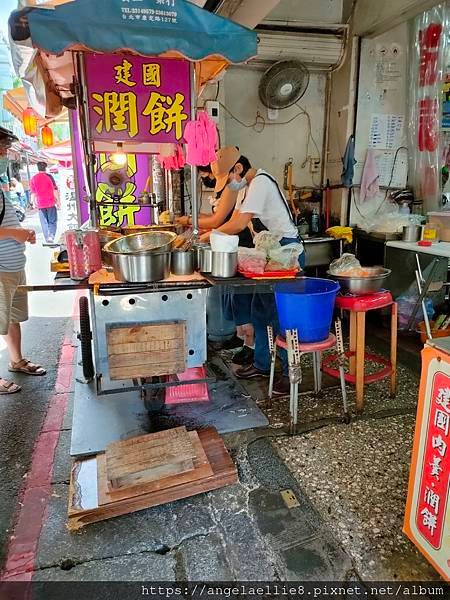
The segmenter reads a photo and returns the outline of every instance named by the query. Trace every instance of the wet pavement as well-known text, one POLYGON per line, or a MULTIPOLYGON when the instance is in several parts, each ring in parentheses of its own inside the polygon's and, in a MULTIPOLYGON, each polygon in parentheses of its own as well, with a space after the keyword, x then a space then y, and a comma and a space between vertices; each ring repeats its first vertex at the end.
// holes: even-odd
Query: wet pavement
MULTIPOLYGON (((85 527, 79 533, 69 533, 66 527, 70 465, 71 394, 57 446, 45 519, 39 536, 33 575, 35 581, 266 580, 327 580, 344 581, 383 579, 438 579, 436 574, 401 532, 417 397, 418 371, 402 366, 399 370, 399 393, 395 399, 389 399, 387 381, 367 387, 365 414, 354 418, 349 426, 343 423, 340 390, 329 381, 321 399, 306 391, 300 397, 300 430, 298 436, 287 436, 288 400, 282 397, 267 407, 267 382, 252 381, 243 385, 268 415, 269 427, 225 435, 224 440, 238 468, 239 483, 230 487, 85 527), (297 504, 289 509, 280 492, 291 489, 297 504)), ((62 340, 73 325, 55 295, 41 296, 33 311, 38 314, 26 326, 25 346, 31 357, 50 365, 49 375, 43 380, 24 378, 24 393, 0 400, 1 448, 3 459, 1 467, 0 527, 3 554, 8 537, 12 535, 11 523, 30 462, 33 445, 44 418, 49 397, 55 385, 57 359, 62 340)), ((311 388, 310 366, 305 362, 305 388, 311 388)), ((0 370, 4 372, 6 359, 4 350, 0 355, 0 370)), ((354 408, 354 393, 349 391, 350 407, 354 408)))

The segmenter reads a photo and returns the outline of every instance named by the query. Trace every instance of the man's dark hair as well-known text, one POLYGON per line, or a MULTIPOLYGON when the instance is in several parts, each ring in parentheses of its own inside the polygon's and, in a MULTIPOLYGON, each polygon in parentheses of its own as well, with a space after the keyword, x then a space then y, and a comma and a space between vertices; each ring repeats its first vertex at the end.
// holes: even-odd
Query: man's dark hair
POLYGON ((243 169, 241 176, 244 177, 246 174, 251 168, 251 164, 248 158, 244 156, 241 155, 236 164, 238 163, 242 165, 243 169))
POLYGON ((206 165, 198 166, 197 169, 198 171, 211 173, 212 172, 210 163, 206 165))
POLYGON ((37 165, 38 171, 43 172, 45 172, 47 168, 47 163, 43 162, 38 162, 37 165))

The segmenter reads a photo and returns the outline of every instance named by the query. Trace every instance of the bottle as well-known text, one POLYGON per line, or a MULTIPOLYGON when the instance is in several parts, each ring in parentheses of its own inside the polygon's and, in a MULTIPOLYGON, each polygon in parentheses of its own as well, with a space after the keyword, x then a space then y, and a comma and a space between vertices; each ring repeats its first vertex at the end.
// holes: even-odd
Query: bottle
POLYGON ((318 212, 316 208, 314 208, 312 212, 311 221, 311 230, 313 234, 318 234, 319 230, 320 220, 318 212))
POLYGON ((410 209, 408 203, 404 202, 406 203, 402 203, 399 212, 400 215, 409 215, 410 213, 410 209))

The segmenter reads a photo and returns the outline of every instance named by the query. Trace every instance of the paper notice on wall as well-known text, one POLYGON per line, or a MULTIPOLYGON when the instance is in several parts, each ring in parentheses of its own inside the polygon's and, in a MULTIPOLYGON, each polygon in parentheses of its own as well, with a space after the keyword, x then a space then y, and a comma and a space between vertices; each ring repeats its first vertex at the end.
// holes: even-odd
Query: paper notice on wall
POLYGON ((402 47, 395 43, 390 44, 378 44, 375 51, 376 61, 376 75, 375 84, 378 89, 385 91, 399 90, 403 73, 402 72, 400 59, 402 55, 402 47))
MULTIPOLYGON (((376 151, 375 160, 379 177, 378 183, 382 187, 387 187, 391 188, 402 189, 406 187, 408 174, 408 155, 407 148, 398 150, 388 150, 376 151)), ((358 161, 355 167, 355 173, 354 182, 359 184, 361 180, 365 160, 363 159, 358 161)))
POLYGON ((369 136, 369 147, 374 149, 385 150, 391 150, 403 145, 404 125, 405 115, 385 114, 372 114, 369 136))
POLYGON ((19 0, 19 8, 30 7, 51 9, 55 9, 57 6, 71 2, 75 0, 19 0))

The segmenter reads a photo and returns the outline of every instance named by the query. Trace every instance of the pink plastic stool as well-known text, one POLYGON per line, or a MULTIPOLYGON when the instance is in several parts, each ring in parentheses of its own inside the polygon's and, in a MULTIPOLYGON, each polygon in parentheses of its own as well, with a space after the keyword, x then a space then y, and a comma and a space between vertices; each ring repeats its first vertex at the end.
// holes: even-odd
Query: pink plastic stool
MULTIPOLYGON (((281 348, 287 351, 288 355, 290 387, 290 432, 295 433, 298 420, 298 387, 302 377, 300 361, 302 355, 311 353, 313 357, 314 393, 319 394, 322 388, 322 352, 327 350, 336 349, 338 355, 344 356, 340 320, 336 324, 337 337, 330 333, 326 340, 312 343, 303 343, 299 342, 297 330, 286 330, 286 338, 278 335, 274 341, 272 326, 267 328, 268 332, 269 347, 271 354, 271 363, 269 383, 269 403, 272 402, 274 378, 277 348, 281 348)), ((340 376, 345 422, 350 421, 347 405, 344 370, 342 361, 340 368, 340 376)))
MULTIPOLYGON (((358 412, 362 412, 364 407, 364 385, 390 377, 390 395, 395 397, 397 381, 397 305, 394 301, 390 292, 384 290, 373 294, 356 296, 358 295, 336 296, 336 308, 350 312, 350 351, 345 354, 349 359, 349 374, 345 374, 346 381, 356 385, 356 408, 358 412), (391 306, 391 336, 390 361, 376 354, 369 354, 365 352, 365 321, 367 311, 377 310, 391 306), (365 359, 382 366, 377 372, 369 375, 365 375, 365 359)), ((328 365, 336 359, 336 355, 326 356, 323 365, 323 372, 333 377, 339 377, 339 372, 328 365)))

